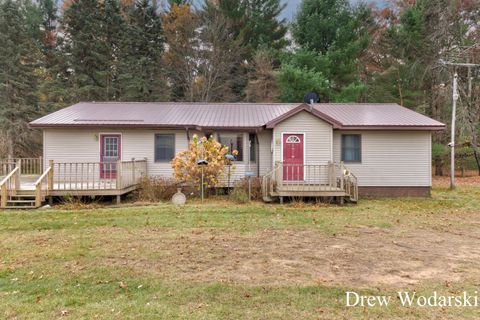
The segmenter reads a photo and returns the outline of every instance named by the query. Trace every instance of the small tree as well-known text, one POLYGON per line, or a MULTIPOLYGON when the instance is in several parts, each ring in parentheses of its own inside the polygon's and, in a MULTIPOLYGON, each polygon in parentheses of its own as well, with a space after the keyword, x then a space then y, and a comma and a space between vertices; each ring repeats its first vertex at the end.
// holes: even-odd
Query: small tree
MULTIPOLYGON (((199 186, 202 178, 202 169, 204 176, 204 183, 205 187, 210 188, 217 186, 222 175, 224 174, 225 166, 230 164, 226 156, 229 152, 228 147, 222 145, 212 137, 208 138, 204 137, 200 138, 196 135, 194 135, 189 145, 189 149, 178 153, 172 162, 172 167, 174 171, 174 176, 177 180, 199 186), (199 160, 206 160, 209 165, 201 166, 197 164, 199 160)), ((235 150, 231 152, 234 156, 239 153, 235 150)))

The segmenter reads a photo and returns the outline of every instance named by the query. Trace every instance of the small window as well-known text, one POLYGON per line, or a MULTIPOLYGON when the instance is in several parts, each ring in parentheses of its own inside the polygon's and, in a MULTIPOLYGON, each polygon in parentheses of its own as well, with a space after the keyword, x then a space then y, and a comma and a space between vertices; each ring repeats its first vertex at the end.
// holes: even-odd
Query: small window
POLYGON ((361 135, 342 135, 342 143, 341 156, 341 160, 347 162, 361 162, 361 135))
POLYGON ((301 141, 299 137, 294 135, 292 135, 287 138, 286 143, 301 143, 301 141))
POLYGON ((155 134, 155 162, 170 162, 175 156, 175 134, 155 134))
POLYGON ((238 150, 238 154, 236 157, 236 161, 243 161, 243 134, 218 134, 218 141, 223 145, 228 147, 229 149, 229 153, 230 153, 234 150, 238 150))
POLYGON ((256 139, 256 135, 254 134, 249 134, 250 148, 250 161, 252 162, 256 162, 256 154, 257 148, 256 139))

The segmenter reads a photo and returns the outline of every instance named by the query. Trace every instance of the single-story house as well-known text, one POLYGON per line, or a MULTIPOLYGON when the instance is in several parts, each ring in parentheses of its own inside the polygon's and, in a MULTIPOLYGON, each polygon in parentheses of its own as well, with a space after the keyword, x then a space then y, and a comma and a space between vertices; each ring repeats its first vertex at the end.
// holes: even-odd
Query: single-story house
MULTIPOLYGON (((134 159, 144 159, 146 174, 170 177, 173 172, 170 163, 176 153, 185 149, 194 134, 212 135, 220 142, 239 151, 236 161, 233 180, 244 177, 247 173, 265 177, 265 198, 289 196, 314 196, 318 195, 335 196, 335 188, 352 183, 360 195, 389 196, 429 196, 431 185, 431 151, 432 131, 445 129, 445 124, 396 104, 352 103, 322 103, 318 104, 280 103, 185 103, 82 102, 43 117, 30 123, 31 128, 43 129, 43 169, 52 163, 64 163, 64 172, 71 171, 72 163, 96 163, 105 164, 134 159), (344 180, 347 175, 356 179, 344 180), (323 194, 315 193, 324 190, 323 194)), ((106 178, 116 178, 116 169, 114 165, 111 174, 105 174, 105 168, 98 169, 99 181, 106 178)), ((56 169, 60 175, 62 169, 60 164, 56 169)), ((80 175, 77 167, 75 177, 80 175)))

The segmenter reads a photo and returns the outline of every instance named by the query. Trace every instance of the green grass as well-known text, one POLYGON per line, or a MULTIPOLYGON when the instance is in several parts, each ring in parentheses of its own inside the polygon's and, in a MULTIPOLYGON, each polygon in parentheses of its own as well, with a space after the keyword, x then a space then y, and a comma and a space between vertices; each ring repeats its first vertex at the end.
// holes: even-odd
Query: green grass
MULTIPOLYGON (((0 318, 13 319, 49 319, 60 318, 83 319, 362 319, 406 318, 411 319, 442 319, 475 318, 478 312, 471 309, 404 308, 396 304, 386 308, 345 308, 345 290, 351 290, 374 294, 395 294, 395 288, 357 288, 346 285, 315 283, 299 283, 261 284, 211 280, 195 281, 178 278, 167 270, 150 271, 149 263, 153 261, 162 266, 162 259, 174 259, 178 251, 164 252, 136 243, 134 247, 131 242, 138 237, 158 237, 158 242, 189 235, 204 230, 232 237, 259 232, 266 229, 279 231, 312 230, 328 237, 344 234, 355 237, 356 227, 399 228, 404 231, 421 229, 446 230, 453 228, 464 231, 473 230, 472 216, 478 218, 480 203, 480 188, 466 187, 453 191, 437 188, 429 199, 397 199, 363 200, 356 206, 268 205, 257 203, 249 205, 236 205, 223 201, 208 201, 204 204, 194 203, 181 208, 165 204, 154 206, 76 210, 0 211, 0 318), (129 250, 141 251, 129 256, 129 250)), ((435 289, 451 292, 473 289, 478 279, 466 279, 446 286, 442 283, 424 283, 411 289, 428 293, 435 289)), ((207 259, 199 252, 199 259, 207 259)))

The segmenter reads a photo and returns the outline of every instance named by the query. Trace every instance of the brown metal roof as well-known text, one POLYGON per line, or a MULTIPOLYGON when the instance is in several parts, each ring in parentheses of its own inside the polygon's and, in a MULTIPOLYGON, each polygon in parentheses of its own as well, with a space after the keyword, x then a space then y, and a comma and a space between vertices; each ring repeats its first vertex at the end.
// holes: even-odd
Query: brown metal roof
POLYGON ((273 103, 269 104, 253 103, 143 103, 121 102, 83 102, 58 111, 36 120, 30 123, 31 127, 37 128, 54 127, 118 127, 141 128, 209 128, 216 129, 258 129, 265 126, 270 127, 296 113, 305 110, 330 123, 336 128, 343 129, 401 127, 407 129, 416 128, 432 130, 443 129, 444 125, 437 121, 395 104, 316 104, 312 110, 308 104, 291 104, 273 103))
POLYGON ((343 129, 359 127, 438 127, 442 130, 445 126, 444 124, 414 111, 396 104, 361 104, 320 104, 315 106, 315 109, 340 122, 343 129))

